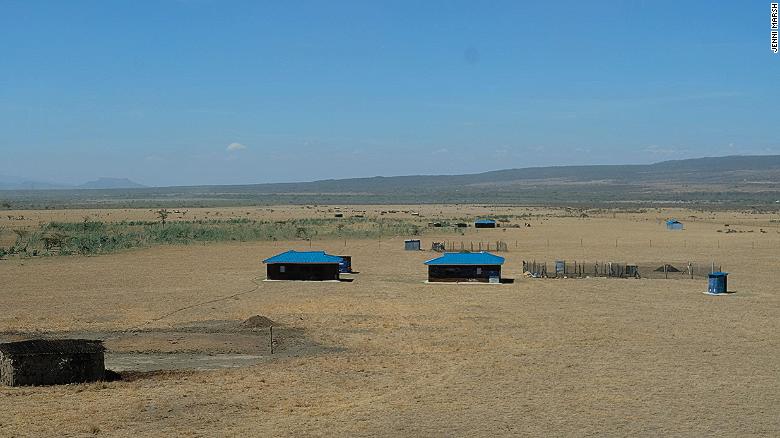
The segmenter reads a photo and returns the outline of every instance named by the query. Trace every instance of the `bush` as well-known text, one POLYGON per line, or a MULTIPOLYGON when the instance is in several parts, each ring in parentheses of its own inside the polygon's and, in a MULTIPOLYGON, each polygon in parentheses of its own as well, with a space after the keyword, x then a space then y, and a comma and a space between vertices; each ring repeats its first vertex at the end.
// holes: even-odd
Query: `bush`
POLYGON ((125 221, 114 223, 86 220, 82 222, 50 222, 34 232, 17 231, 17 240, 8 252, 29 255, 33 250, 51 253, 57 247, 60 255, 79 254, 86 255, 108 253, 120 250, 158 244, 188 244, 194 242, 224 241, 299 240, 317 239, 372 238, 395 236, 419 236, 425 229, 417 224, 394 219, 383 219, 375 220, 364 218, 332 219, 298 219, 282 221, 258 221, 245 218, 230 219, 216 219, 167 222, 165 226, 155 221, 125 221))

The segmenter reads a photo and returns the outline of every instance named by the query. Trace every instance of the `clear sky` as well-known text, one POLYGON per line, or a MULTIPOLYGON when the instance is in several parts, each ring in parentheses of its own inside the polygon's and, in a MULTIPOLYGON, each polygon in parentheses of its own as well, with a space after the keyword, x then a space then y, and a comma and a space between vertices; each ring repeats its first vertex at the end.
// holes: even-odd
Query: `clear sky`
POLYGON ((131 0, 60 1, 4 0, 0 4, 0 174, 77 184, 100 176, 125 177, 150 185, 254 183, 381 175, 464 173, 525 166, 610 163, 641 163, 700 156, 780 153, 780 56, 770 52, 770 1, 343 1, 287 1, 131 0))

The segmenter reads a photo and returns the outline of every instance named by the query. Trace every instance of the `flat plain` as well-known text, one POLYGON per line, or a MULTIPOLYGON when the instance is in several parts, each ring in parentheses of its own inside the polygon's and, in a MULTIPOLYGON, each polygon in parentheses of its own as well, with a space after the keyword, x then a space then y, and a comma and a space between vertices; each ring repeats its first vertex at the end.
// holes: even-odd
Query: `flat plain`
MULTIPOLYGON (((508 243, 504 273, 516 282, 502 285, 426 284, 425 260, 435 257, 434 251, 403 251, 404 235, 360 240, 234 242, 146 247, 98 256, 11 257, 0 262, 0 338, 99 335, 108 345, 107 364, 122 372, 123 380, 91 384, 42 387, 0 388, 0 435, 9 436, 377 436, 613 435, 740 436, 777 436, 780 432, 780 268, 780 225, 776 214, 741 211, 705 211, 660 209, 579 211, 511 206, 430 205, 422 206, 297 206, 189 209, 184 217, 248 217, 266 220, 333 216, 335 209, 350 215, 403 217, 422 222, 501 215, 508 218, 498 230, 428 231, 420 237, 426 250, 432 241, 508 243), (523 277, 522 260, 553 261, 557 259, 684 265, 713 263, 730 273, 728 296, 706 296, 706 279, 538 279, 523 277), (351 255, 356 274, 352 283, 264 282, 263 259, 286 249, 311 249, 351 255), (275 353, 270 355, 267 328, 235 329, 255 314, 272 319, 279 337, 275 353), (662 222, 672 216, 685 222, 685 231, 667 231, 662 222), (133 360, 145 355, 150 362, 134 366, 133 360)), ((101 220, 154 220, 154 210, 9 210, 0 220, 0 247, 13 238, 8 230, 54 220, 78 221, 86 215, 101 220)))

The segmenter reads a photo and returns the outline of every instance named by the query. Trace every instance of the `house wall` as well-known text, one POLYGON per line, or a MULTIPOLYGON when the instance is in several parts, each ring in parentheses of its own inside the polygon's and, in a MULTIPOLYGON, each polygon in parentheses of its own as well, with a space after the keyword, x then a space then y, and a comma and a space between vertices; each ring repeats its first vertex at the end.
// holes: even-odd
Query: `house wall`
POLYGON ((273 280, 303 280, 314 281, 335 280, 339 280, 339 264, 287 264, 282 263, 278 264, 267 264, 267 278, 273 280))
POLYGON ((475 223, 474 227, 477 228, 496 228, 496 223, 475 223))
POLYGON ((0 356, 0 383, 12 386, 41 385, 47 385, 92 382, 102 380, 105 374, 104 354, 101 352, 85 354, 78 353, 62 354, 43 354, 17 355, 13 357, 0 356))
POLYGON ((352 271, 352 266, 351 262, 352 260, 351 256, 347 255, 341 255, 337 257, 343 258, 342 259, 342 261, 339 265, 339 272, 342 273, 351 273, 352 271))
POLYGON ((501 265, 475 265, 463 266, 441 265, 429 265, 428 281, 433 282, 466 282, 470 281, 479 282, 489 282, 489 278, 501 275, 501 265))

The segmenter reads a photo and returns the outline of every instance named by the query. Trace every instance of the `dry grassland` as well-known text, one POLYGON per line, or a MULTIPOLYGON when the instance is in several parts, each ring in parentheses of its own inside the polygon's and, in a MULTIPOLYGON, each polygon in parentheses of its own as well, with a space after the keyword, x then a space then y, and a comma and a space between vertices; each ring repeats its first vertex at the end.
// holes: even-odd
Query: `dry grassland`
MULTIPOLYGON (((260 314, 304 335, 307 345, 298 349, 282 340, 277 354, 267 355, 263 336, 256 365, 224 369, 136 373, 120 382, 52 387, 0 388, 0 436, 302 436, 401 436, 590 435, 779 436, 780 432, 780 307, 778 258, 780 234, 772 216, 727 212, 660 211, 592 214, 589 218, 555 217, 559 210, 467 206, 383 207, 361 206, 341 210, 365 210, 368 215, 391 209, 420 211, 424 219, 486 214, 549 213, 553 216, 519 220, 533 225, 529 228, 466 231, 464 236, 445 234, 440 239, 510 242, 504 274, 517 280, 509 285, 426 285, 423 261, 435 255, 429 251, 403 252, 403 236, 381 240, 312 242, 313 247, 351 256, 358 275, 353 283, 265 282, 261 259, 287 249, 309 249, 306 242, 262 242, 154 247, 95 257, 73 256, 0 260, 0 332, 12 333, 117 333, 141 329, 165 333, 183 325, 242 320, 260 314), (521 276, 521 259, 554 260, 558 258, 636 262, 714 261, 730 273, 730 296, 708 297, 704 280, 528 279, 521 276), (669 233, 658 221, 672 215, 686 221, 686 231, 669 233), (747 233, 716 233, 726 223, 747 233)), ((220 215, 256 218, 331 217, 333 207, 223 209, 220 215)), ((30 218, 24 221, 79 220, 85 211, 10 212, 30 218)), ((166 336, 134 343, 124 338, 114 343, 119 349, 165 351, 166 336)), ((151 211, 89 211, 98 218, 152 219, 151 211)), ((190 351, 205 342, 196 337, 186 341, 190 351)), ((424 235, 424 248, 437 236, 424 235)), ((6 219, 0 226, 19 226, 6 219)))

